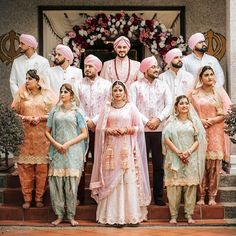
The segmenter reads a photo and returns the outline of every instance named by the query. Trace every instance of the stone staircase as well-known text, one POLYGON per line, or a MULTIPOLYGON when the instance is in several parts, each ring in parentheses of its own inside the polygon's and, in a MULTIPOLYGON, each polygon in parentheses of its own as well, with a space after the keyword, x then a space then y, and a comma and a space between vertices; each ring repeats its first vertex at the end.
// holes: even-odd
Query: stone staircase
MULTIPOLYGON (((18 176, 12 176, 8 173, 0 173, 0 225, 7 221, 23 222, 40 221, 44 222, 47 224, 56 218, 51 207, 49 192, 47 188, 44 198, 45 207, 41 208, 35 208, 33 204, 30 209, 24 209, 21 207, 23 200, 18 176)), ((219 192, 216 199, 218 203, 216 206, 195 206, 195 209, 193 218, 200 221, 209 220, 223 220, 236 218, 236 175, 229 175, 225 176, 221 176, 219 192)), ((86 172, 86 179, 85 204, 77 206, 77 210, 76 219, 93 222, 95 223, 96 207, 96 203, 90 196, 90 191, 88 187, 90 179, 92 167, 92 163, 87 163, 86 172)), ((169 218, 170 218, 168 206, 157 206, 152 203, 148 208, 148 219, 151 221, 168 222, 169 218)), ((184 221, 184 211, 183 206, 180 207, 179 221, 184 221)), ((152 171, 151 164, 149 164, 150 180, 152 187, 152 171)), ((164 200, 167 201, 166 192, 165 190, 164 196, 164 200)))

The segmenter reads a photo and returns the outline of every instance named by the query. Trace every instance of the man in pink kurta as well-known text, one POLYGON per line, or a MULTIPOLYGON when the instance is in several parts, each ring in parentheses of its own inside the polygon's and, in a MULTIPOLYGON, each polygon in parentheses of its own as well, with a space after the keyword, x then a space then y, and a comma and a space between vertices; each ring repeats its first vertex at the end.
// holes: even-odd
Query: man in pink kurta
POLYGON ((140 71, 144 73, 144 77, 138 81, 133 83, 130 88, 130 93, 132 102, 137 106, 141 115, 143 122, 145 125, 145 138, 146 142, 147 156, 149 156, 149 150, 152 154, 153 172, 153 195, 155 204, 160 205, 166 205, 162 199, 163 195, 163 182, 164 172, 163 167, 162 144, 161 140, 162 134, 162 130, 164 123, 166 119, 170 114, 172 109, 172 96, 169 88, 167 84, 158 78, 159 69, 158 64, 156 58, 153 56, 145 59, 141 62, 140 71))
MULTIPOLYGON (((104 79, 98 75, 102 67, 102 62, 96 56, 92 55, 88 55, 84 61, 84 71, 85 77, 81 81, 78 86, 78 92, 81 104, 80 104, 85 116, 85 118, 89 131, 89 148, 87 157, 90 151, 93 160, 94 156, 95 129, 96 124, 99 117, 99 113, 104 106, 111 84, 110 82, 104 79)), ((85 180, 83 176, 80 182, 79 193, 79 197, 81 202, 85 201, 84 200, 84 186, 85 180)))
POLYGON ((136 78, 142 77, 142 73, 139 71, 140 63, 140 62, 133 60, 129 59, 127 55, 131 47, 129 39, 123 36, 117 38, 114 43, 114 50, 117 54, 116 58, 105 62, 104 63, 100 76, 112 82, 119 80, 121 81, 129 88, 132 83, 138 79, 136 78))

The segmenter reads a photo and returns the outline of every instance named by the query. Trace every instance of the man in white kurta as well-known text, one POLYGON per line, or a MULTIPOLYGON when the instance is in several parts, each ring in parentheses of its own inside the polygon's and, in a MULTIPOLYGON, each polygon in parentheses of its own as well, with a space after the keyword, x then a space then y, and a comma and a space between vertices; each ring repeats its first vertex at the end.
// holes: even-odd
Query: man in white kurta
POLYGON ((59 97, 60 87, 65 83, 69 83, 74 85, 76 89, 77 88, 79 83, 82 79, 82 70, 76 67, 72 66, 70 66, 73 62, 74 57, 72 52, 70 48, 69 47, 65 45, 59 44, 56 48, 56 52, 55 59, 54 63, 56 66, 50 68, 48 72, 48 78, 50 86, 50 87, 54 92, 59 99, 59 97))
MULTIPOLYGON (((80 104, 85 116, 85 118, 89 131, 89 148, 87 156, 90 152, 93 160, 94 157, 95 132, 97 120, 98 122, 99 115, 102 109, 104 108, 107 97, 112 83, 108 81, 99 76, 98 75, 102 67, 102 63, 99 58, 93 55, 88 55, 84 61, 84 71, 85 77, 80 81, 78 88, 78 93, 80 100, 80 104)), ((81 204, 84 200, 84 191, 85 179, 84 174, 80 182, 78 197, 79 197, 81 204)))
POLYGON ((145 59, 141 62, 140 71, 144 73, 144 77, 138 81, 133 83, 130 88, 131 101, 137 106, 140 112, 143 121, 145 125, 145 134, 147 153, 148 158, 150 150, 152 154, 153 174, 153 193, 155 204, 160 205, 166 205, 162 198, 163 196, 163 181, 164 173, 163 166, 162 143, 161 141, 163 124, 167 118, 170 114, 172 109, 172 97, 169 88, 166 83, 158 79, 159 67, 156 58, 153 56, 145 59))
POLYGON ((158 79, 159 79, 167 83, 170 89, 172 95, 173 101, 174 101, 177 96, 183 95, 187 95, 191 92, 194 87, 194 78, 192 74, 182 69, 183 64, 182 61, 182 53, 180 49, 176 48, 174 48, 167 52, 166 56, 165 57, 165 61, 169 67, 169 69, 163 73, 160 74, 158 79))
POLYGON ((194 79, 196 79, 198 75, 200 68, 207 65, 211 67, 214 71, 216 80, 216 87, 222 87, 224 84, 224 74, 220 64, 217 59, 213 56, 209 55, 206 53, 208 48, 206 44, 204 35, 200 33, 196 33, 189 38, 188 43, 189 47, 192 49, 192 53, 187 56, 183 58, 183 67, 186 71, 191 73, 194 77, 194 79))
POLYGON ((24 54, 14 60, 13 63, 10 75, 10 87, 11 93, 13 97, 14 98, 20 86, 21 86, 25 83, 26 79, 26 74, 28 70, 32 69, 36 69, 38 74, 45 75, 50 67, 49 63, 47 59, 37 54, 36 50, 38 45, 38 43, 33 35, 22 34, 19 39, 20 41, 19 47, 22 54, 24 54))
POLYGON ((116 58, 105 62, 104 63, 100 76, 108 80, 113 83, 114 81, 119 80, 121 81, 129 88, 131 84, 135 81, 140 77, 142 77, 142 73, 139 71, 140 63, 140 62, 133 60, 130 59, 127 55, 131 47, 129 39, 123 36, 122 36, 118 38, 117 38, 114 43, 114 50, 117 54, 116 58))

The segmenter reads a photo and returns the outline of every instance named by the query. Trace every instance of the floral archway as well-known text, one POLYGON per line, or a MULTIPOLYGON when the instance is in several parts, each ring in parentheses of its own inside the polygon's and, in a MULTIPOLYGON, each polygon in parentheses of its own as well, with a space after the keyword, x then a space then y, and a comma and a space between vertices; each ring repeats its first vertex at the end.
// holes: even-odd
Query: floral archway
POLYGON ((185 44, 182 36, 177 37, 173 35, 171 29, 167 29, 165 25, 160 22, 155 18, 151 19, 145 19, 140 15, 134 13, 130 15, 124 12, 119 13, 111 14, 100 13, 93 16, 88 15, 83 13, 82 15, 85 19, 84 23, 80 25, 74 25, 73 30, 66 34, 63 40, 63 44, 70 46, 74 54, 74 64, 77 65, 79 64, 81 54, 85 52, 86 48, 93 46, 97 40, 102 40, 103 42, 112 40, 116 38, 121 35, 128 37, 132 41, 137 40, 149 49, 152 54, 156 56, 160 55, 159 56, 162 61, 165 54, 171 49, 177 47, 182 51, 186 51, 186 44, 185 44))

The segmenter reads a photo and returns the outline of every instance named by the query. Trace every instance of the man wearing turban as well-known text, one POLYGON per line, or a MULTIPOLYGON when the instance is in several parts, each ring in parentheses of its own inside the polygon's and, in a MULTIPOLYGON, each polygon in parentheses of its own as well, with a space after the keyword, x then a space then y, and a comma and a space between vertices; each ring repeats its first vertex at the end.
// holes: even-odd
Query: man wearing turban
MULTIPOLYGON (((90 54, 85 58, 84 63, 84 73, 85 77, 80 81, 78 88, 78 92, 81 104, 81 108, 82 108, 84 112, 85 118, 89 131, 89 148, 87 156, 90 152, 93 160, 94 157, 94 152, 95 132, 96 124, 98 120, 100 111, 105 105, 106 100, 109 90, 111 86, 111 82, 104 79, 98 75, 102 68, 102 64, 101 60, 94 55, 90 54)), ((83 203, 84 199, 84 195, 85 175, 83 175, 81 181, 80 180, 79 192, 78 196, 81 203, 83 203)))
POLYGON ((131 47, 129 39, 123 36, 122 36, 118 38, 117 38, 114 43, 114 50, 116 54, 116 58, 105 62, 101 72, 101 76, 106 79, 112 82, 119 80, 125 83, 127 87, 129 87, 131 83, 135 81, 139 76, 140 78, 141 74, 139 70, 140 64, 140 62, 133 60, 129 59, 127 55, 131 47))
POLYGON ((38 74, 42 74, 40 75, 46 74, 50 66, 48 60, 45 58, 37 54, 36 50, 38 46, 38 42, 36 40, 34 36, 26 34, 21 34, 19 38, 19 45, 20 51, 22 55, 14 60, 13 63, 10 75, 10 87, 13 98, 14 98, 20 86, 24 84, 25 83, 26 73, 28 71, 31 69, 36 69, 38 74))
POLYGON ((171 91, 173 100, 178 96, 183 95, 188 95, 194 87, 194 78, 192 74, 182 69, 183 64, 182 61, 182 53, 180 49, 176 48, 174 48, 167 52, 166 56, 165 57, 165 62, 166 62, 169 69, 163 73, 159 75, 159 79, 160 79, 167 83, 171 91))
POLYGON ((192 53, 187 56, 183 58, 183 68, 194 76, 194 79, 196 79, 198 75, 199 69, 207 65, 212 67, 215 73, 216 81, 216 87, 222 87, 224 84, 224 74, 219 62, 218 61, 214 56, 209 55, 206 53, 208 49, 206 44, 204 35, 201 33, 195 33, 189 38, 188 43, 189 48, 192 50, 192 53))
POLYGON ((59 99, 59 94, 60 88, 64 83, 68 83, 73 84, 75 88, 77 88, 79 83, 82 79, 83 75, 82 74, 82 70, 76 67, 70 65, 73 63, 74 56, 72 51, 69 47, 65 45, 59 44, 56 48, 56 53, 54 63, 56 66, 50 68, 48 73, 48 77, 50 85, 50 87, 54 92, 57 96, 59 99))
POLYGON ((145 126, 145 136, 146 142, 147 156, 149 157, 150 150, 152 155, 153 173, 153 193, 155 204, 160 205, 166 205, 162 198, 163 196, 163 182, 164 172, 163 165, 162 144, 161 139, 162 135, 162 131, 163 125, 166 119, 170 115, 172 108, 172 98, 171 93, 167 84, 159 79, 158 76, 160 68, 159 68, 156 57, 152 56, 147 58, 142 61, 140 67, 140 71, 144 74, 143 78, 139 80, 134 82, 130 87, 130 93, 132 102, 136 105, 140 112, 143 121, 145 126))

